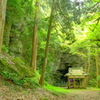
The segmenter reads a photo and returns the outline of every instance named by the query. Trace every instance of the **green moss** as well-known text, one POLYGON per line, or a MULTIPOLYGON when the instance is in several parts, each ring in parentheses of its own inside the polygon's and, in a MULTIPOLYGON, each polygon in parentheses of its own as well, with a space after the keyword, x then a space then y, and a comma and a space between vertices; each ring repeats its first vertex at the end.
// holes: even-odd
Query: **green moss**
POLYGON ((6 54, 4 55, 3 53, 0 57, 0 75, 2 75, 4 79, 12 81, 14 84, 20 85, 24 87, 35 88, 33 87, 39 86, 38 81, 39 83, 39 78, 40 76, 38 72, 37 71, 35 75, 31 68, 26 66, 25 64, 20 58, 16 57, 12 57, 6 54))
POLYGON ((100 88, 91 88, 91 89, 100 91, 100 88))
POLYGON ((61 93, 66 93, 71 92, 67 89, 62 88, 58 87, 57 87, 47 84, 46 85, 44 88, 50 91, 52 91, 56 93, 56 92, 61 93))
POLYGON ((31 69, 31 68, 25 66, 25 64, 20 58, 16 57, 15 58, 13 57, 2 55, 1 59, 0 60, 0 67, 1 71, 4 70, 8 71, 9 72, 13 72, 18 74, 22 76, 27 76, 25 75, 30 76, 34 76, 34 74, 32 70, 31 69))

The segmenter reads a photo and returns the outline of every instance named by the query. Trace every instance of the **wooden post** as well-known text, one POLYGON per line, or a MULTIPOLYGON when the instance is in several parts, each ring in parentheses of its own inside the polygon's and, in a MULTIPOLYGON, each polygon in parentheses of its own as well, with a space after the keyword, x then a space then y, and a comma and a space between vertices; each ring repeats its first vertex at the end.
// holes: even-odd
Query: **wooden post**
POLYGON ((70 80, 68 75, 68 89, 70 86, 70 80))

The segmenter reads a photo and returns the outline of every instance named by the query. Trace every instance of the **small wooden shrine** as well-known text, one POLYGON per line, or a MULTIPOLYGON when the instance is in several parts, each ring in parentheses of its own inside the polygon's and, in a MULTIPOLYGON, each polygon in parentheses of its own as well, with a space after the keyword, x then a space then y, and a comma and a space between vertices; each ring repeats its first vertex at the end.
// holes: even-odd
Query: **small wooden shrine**
POLYGON ((63 76, 68 77, 68 88, 86 88, 87 84, 87 80, 88 74, 86 74, 83 70, 83 68, 69 68, 69 72, 63 76))

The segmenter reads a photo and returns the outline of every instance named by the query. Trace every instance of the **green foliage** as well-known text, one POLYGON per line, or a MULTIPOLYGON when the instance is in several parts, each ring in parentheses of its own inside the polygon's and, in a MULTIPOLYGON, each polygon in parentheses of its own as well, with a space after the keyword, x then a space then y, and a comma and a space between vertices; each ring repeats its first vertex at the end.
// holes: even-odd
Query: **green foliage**
POLYGON ((99 0, 91 0, 94 2, 100 2, 99 0))
POLYGON ((7 53, 8 53, 9 50, 8 49, 4 44, 2 47, 2 49, 3 51, 7 53))
POLYGON ((14 20, 17 18, 15 17, 21 18, 22 12, 21 5, 21 1, 19 0, 9 0, 7 3, 7 8, 10 10, 7 10, 7 20, 9 24, 9 21, 11 22, 12 21, 12 22, 17 20, 14 20), (13 19, 11 20, 8 19, 13 19))
POLYGON ((3 78, 9 81, 12 81, 14 84, 25 87, 26 88, 34 88, 38 86, 39 86, 39 85, 34 78, 35 77, 29 77, 19 78, 22 77, 15 73, 10 73, 6 71, 2 71, 0 74, 4 77, 3 78))
MULTIPOLYGON (((92 57, 91 64, 95 69, 95 62, 93 57, 96 53, 95 51, 95 47, 99 49, 97 51, 98 55, 100 52, 100 48, 99 50, 100 45, 99 41, 100 41, 99 35, 100 27, 99 19, 100 14, 99 9, 100 9, 99 5, 98 0, 91 0, 94 1, 90 4, 89 2, 84 2, 84 5, 79 9, 80 8, 76 5, 76 1, 75 3, 70 1, 71 0, 56 0, 55 3, 55 7, 53 17, 53 24, 52 28, 50 41, 48 58, 48 62, 46 76, 46 81, 50 83, 52 82, 50 81, 55 79, 54 78, 52 71, 54 71, 58 68, 63 66, 62 63, 68 62, 73 63, 74 61, 73 67, 78 62, 77 66, 84 66, 84 61, 88 59, 87 58, 91 56, 92 57), (90 53, 89 51, 88 53, 89 49, 90 47, 90 53), (83 59, 80 61, 81 57, 83 59), (86 7, 84 6, 87 5, 86 7)), ((37 0, 8 0, 7 7, 6 19, 5 28, 6 28, 4 36, 4 44, 2 48, 4 52, 11 54, 16 57, 11 57, 9 58, 6 54, 4 58, 0 59, 0 71, 5 78, 8 78, 12 80, 17 84, 22 86, 25 82, 27 85, 28 81, 31 85, 33 83, 38 83, 39 77, 40 77, 39 72, 40 72, 43 65, 44 53, 45 46, 46 42, 46 37, 48 29, 48 25, 51 7, 51 2, 53 1, 47 0, 41 0, 39 7, 39 12, 38 14, 39 20, 37 21, 39 26, 38 29, 38 46, 37 63, 37 67, 38 71, 35 76, 30 67, 32 47, 32 39, 34 19, 35 1, 37 0), (5 46, 7 41, 5 37, 9 38, 7 44, 9 45, 5 46), (11 23, 11 27, 9 29, 8 24, 11 23), (15 78, 19 76, 19 79, 15 78), (26 78, 25 76, 30 76, 26 78), (24 59, 24 62, 21 60, 24 59), (28 78, 31 77, 33 78, 28 78)), ((95 79, 91 80, 90 79, 90 84, 94 86, 95 82, 92 81, 95 79)), ((58 79, 59 82, 57 84, 60 86, 64 84, 65 83, 61 84, 61 80, 58 79)), ((94 77, 96 75, 95 74, 92 69, 91 72, 94 77)))
POLYGON ((43 98, 40 100, 50 100, 47 98, 43 98))
POLYGON ((97 83, 96 79, 92 78, 94 79, 90 79, 89 81, 89 85, 87 86, 92 87, 90 86, 95 87, 96 87, 96 81, 97 83))
MULTIPOLYGON (((28 65, 30 61, 31 57, 30 52, 31 54, 31 45, 29 45, 33 42, 31 41, 32 39, 32 35, 33 25, 34 7, 35 9, 34 4, 35 1, 31 0, 10 0, 7 2, 6 21, 5 26, 4 43, 5 45, 8 44, 7 47, 9 51, 9 53, 15 56, 17 55, 18 56, 23 56, 24 59, 27 60, 28 65), (9 25, 10 22, 11 24, 11 28, 7 25, 9 25), (5 40, 8 39, 7 41, 5 40), (21 41, 21 46, 20 44, 21 41), (9 43, 6 43, 7 42, 9 43)), ((4 49, 5 51, 5 48, 4 49)))
POLYGON ((2 76, 3 74, 4 78, 12 79, 13 77, 17 77, 18 75, 14 73, 10 73, 6 71, 2 71, 1 74, 2 76))
POLYGON ((100 74, 97 78, 98 81, 100 81, 100 74))
POLYGON ((8 54, 4 55, 2 53, 0 60, 0 76, 1 74, 6 81, 7 81, 6 83, 7 85, 9 81, 10 82, 23 87, 28 88, 34 88, 40 85, 37 83, 39 82, 39 78, 40 76, 38 72, 37 71, 35 75, 31 69, 26 67, 24 62, 19 58, 17 57, 13 58, 13 57, 6 55, 8 54))
POLYGON ((18 74, 14 73, 10 73, 6 71, 2 71, 0 74, 4 77, 3 78, 7 79, 14 82, 14 83, 18 85, 22 85, 24 82, 22 80, 18 79, 18 74))
POLYGON ((20 62, 20 64, 25 65, 25 63, 18 57, 13 58, 17 60, 16 61, 20 62))
POLYGON ((7 55, 2 55, 3 57, 0 59, 0 63, 2 65, 1 67, 4 67, 4 69, 8 70, 8 71, 10 71, 10 72, 14 72, 20 75, 23 75, 23 76, 28 75, 28 76, 34 76, 34 74, 31 69, 28 68, 28 67, 25 66, 24 62, 20 58, 19 59, 17 58, 16 57, 14 58, 14 57, 11 57, 7 55), (20 59, 20 60, 19 60, 20 59))
POLYGON ((59 93, 66 93, 71 92, 69 90, 58 87, 53 86, 48 84, 46 84, 44 88, 50 91, 56 92, 59 93))

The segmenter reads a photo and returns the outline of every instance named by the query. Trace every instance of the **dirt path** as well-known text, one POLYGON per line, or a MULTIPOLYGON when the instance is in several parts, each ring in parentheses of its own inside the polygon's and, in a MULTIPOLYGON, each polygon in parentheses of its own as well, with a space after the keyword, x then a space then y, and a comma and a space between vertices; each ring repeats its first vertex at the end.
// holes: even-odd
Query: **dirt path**
POLYGON ((34 91, 30 90, 25 90, 18 88, 20 89, 14 90, 16 88, 12 87, 8 88, 7 86, 0 86, 0 100, 100 100, 100 91, 98 90, 88 89, 84 90, 86 89, 82 90, 74 89, 70 89, 71 93, 61 94, 51 93, 48 91, 44 89, 40 88, 38 88, 38 89, 34 91))
POLYGON ((78 90, 80 91, 76 90, 72 90, 75 92, 73 93, 68 94, 67 98, 68 97, 69 98, 64 100, 100 100, 100 91, 94 90, 85 90, 87 91, 83 90, 85 91, 78 90))

